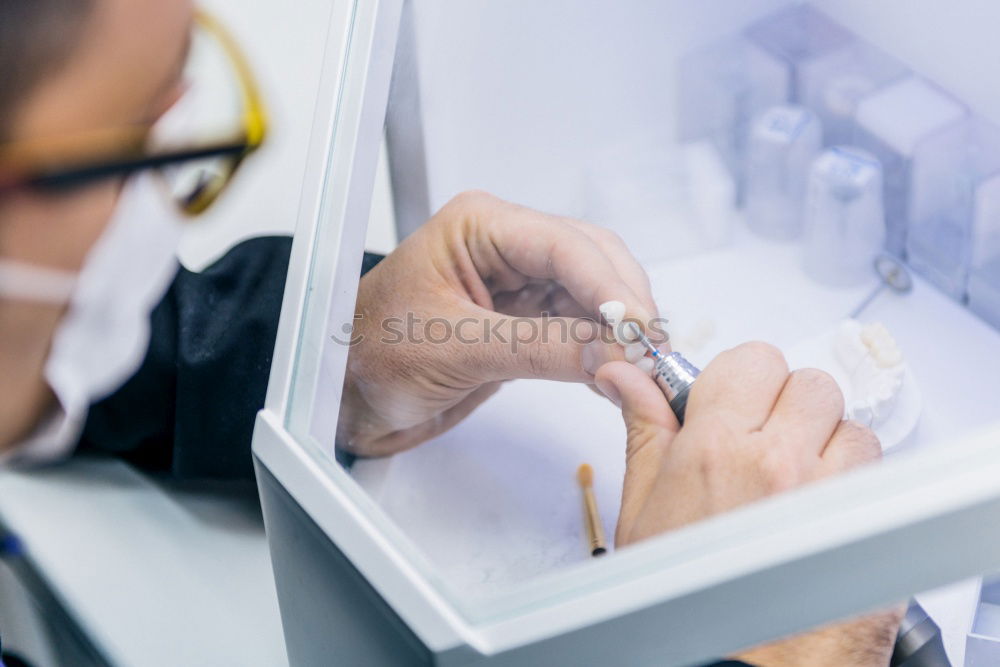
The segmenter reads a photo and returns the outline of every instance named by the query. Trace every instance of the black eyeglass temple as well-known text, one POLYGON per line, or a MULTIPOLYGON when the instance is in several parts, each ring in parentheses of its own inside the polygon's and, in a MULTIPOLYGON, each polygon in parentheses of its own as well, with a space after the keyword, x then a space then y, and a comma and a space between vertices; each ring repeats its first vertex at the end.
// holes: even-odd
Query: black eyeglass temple
POLYGON ((127 176, 137 172, 200 159, 229 156, 241 157, 250 151, 250 147, 245 141, 233 144, 209 147, 106 163, 57 170, 37 174, 5 188, 0 185, 0 190, 16 187, 27 187, 37 189, 54 189, 75 188, 101 179, 119 176, 127 176))

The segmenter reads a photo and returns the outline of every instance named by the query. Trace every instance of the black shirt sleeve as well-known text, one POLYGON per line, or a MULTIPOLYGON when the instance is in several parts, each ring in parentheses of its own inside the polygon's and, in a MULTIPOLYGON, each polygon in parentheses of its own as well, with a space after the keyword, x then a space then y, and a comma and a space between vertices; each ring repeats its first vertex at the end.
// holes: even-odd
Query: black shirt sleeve
POLYGON ((91 407, 78 451, 96 451, 115 454, 146 470, 169 473, 180 478, 240 479, 253 477, 249 446, 256 414, 264 402, 292 242, 289 237, 264 237, 242 242, 206 270, 197 273, 181 268, 164 298, 152 313, 152 335, 145 359, 137 373, 112 395, 91 407))
MULTIPOLYGON (((249 479, 253 477, 250 449, 256 413, 263 407, 288 266, 291 237, 261 237, 242 242, 206 270, 197 273, 181 268, 164 298, 151 314, 151 343, 139 371, 114 393, 91 407, 77 452, 112 453, 147 471, 166 473, 181 479, 249 479)), ((362 274, 374 266, 383 256, 365 253, 362 274)))

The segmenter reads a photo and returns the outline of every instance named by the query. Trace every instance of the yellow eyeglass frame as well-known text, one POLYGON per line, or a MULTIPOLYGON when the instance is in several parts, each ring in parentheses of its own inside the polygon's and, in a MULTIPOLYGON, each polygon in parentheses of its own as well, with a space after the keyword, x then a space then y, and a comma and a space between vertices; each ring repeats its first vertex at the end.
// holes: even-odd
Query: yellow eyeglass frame
POLYGON ((127 176, 143 170, 156 169, 214 157, 229 158, 231 162, 223 178, 216 179, 178 206, 187 215, 196 216, 208 209, 220 196, 244 160, 264 143, 268 134, 268 113, 246 57, 229 32, 216 18, 199 8, 195 14, 195 23, 219 43, 236 74, 242 106, 241 116, 242 126, 240 135, 220 142, 183 149, 150 154, 142 147, 150 127, 95 131, 85 136, 55 138, 43 141, 33 141, 29 144, 0 146, 0 194, 21 189, 60 190, 76 188, 100 179, 127 176), (57 152, 62 147, 62 154, 82 155, 88 152, 95 157, 85 158, 76 157, 55 165, 47 155, 57 152))

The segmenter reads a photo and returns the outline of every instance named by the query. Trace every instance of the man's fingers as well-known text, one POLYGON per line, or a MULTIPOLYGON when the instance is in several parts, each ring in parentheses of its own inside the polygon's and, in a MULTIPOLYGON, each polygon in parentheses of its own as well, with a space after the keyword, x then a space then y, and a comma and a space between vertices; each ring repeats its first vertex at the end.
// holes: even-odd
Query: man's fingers
POLYGON ((615 361, 603 365, 595 376, 595 383, 600 390, 622 409, 625 420, 628 425, 648 425, 658 430, 666 430, 672 434, 677 432, 680 426, 664 395, 650 375, 634 364, 623 361, 615 361))
POLYGON ((500 313, 516 317, 539 317, 543 311, 553 315, 564 315, 545 308, 552 291, 551 283, 527 284, 521 289, 510 292, 501 292, 494 295, 493 300, 493 309, 500 313))
POLYGON ((848 420, 840 422, 832 436, 821 453, 820 477, 831 476, 861 465, 879 460, 882 453, 881 445, 877 437, 871 429, 855 421, 848 420))
POLYGON ((767 421, 788 377, 788 369, 782 353, 776 347, 760 342, 750 342, 726 351, 717 356, 703 371, 691 390, 686 415, 687 420, 696 419, 702 412, 714 419, 725 417, 730 425, 748 432, 761 429, 767 421))
MULTIPOLYGON (((609 259, 619 273, 639 296, 644 303, 650 304, 652 316, 658 318, 658 311, 653 297, 651 285, 648 275, 620 236, 606 228, 570 218, 562 219, 589 237, 607 254, 609 259)), ((626 312, 626 320, 635 321, 643 328, 646 334, 666 352, 670 352, 670 345, 662 326, 654 327, 642 314, 636 315, 626 312)))
MULTIPOLYGON (((644 281, 620 273, 606 250, 578 228, 562 219, 509 203, 483 193, 468 193, 455 199, 449 206, 469 221, 474 232, 465 240, 474 265, 485 280, 495 279, 504 284, 510 282, 508 274, 511 270, 530 278, 545 278, 557 281, 595 318, 599 316, 599 305, 607 301, 620 300, 626 304, 627 316, 646 324, 654 315, 656 310, 644 281)), ((451 215, 453 211, 446 207, 444 214, 451 215)))
POLYGON ((841 422, 844 412, 844 399, 839 387, 830 375, 817 369, 799 369, 790 374, 764 427, 764 432, 773 435, 776 442, 785 444, 797 453, 818 457, 841 422))
MULTIPOLYGON (((662 460, 667 448, 681 427, 663 394, 650 376, 634 365, 624 361, 616 361, 602 366, 594 377, 598 388, 621 407, 627 430, 626 468, 619 522, 620 527, 634 526, 635 519, 644 507, 660 473, 662 460)), ((621 541, 624 536, 619 535, 615 542, 621 541)))
POLYGON ((478 331, 476 344, 458 344, 447 353, 469 371, 471 379, 482 380, 541 379, 572 382, 593 383, 593 374, 602 362, 615 358, 621 358, 622 348, 609 340, 602 342, 602 326, 592 320, 572 318, 510 318, 482 310, 473 325, 466 327, 465 332, 478 331))
POLYGON ((358 454, 367 457, 379 457, 392 455, 412 448, 447 431, 457 424, 500 389, 502 382, 491 382, 478 387, 456 404, 425 422, 416 426, 393 432, 375 440, 364 447, 358 454))
POLYGON ((620 236, 606 228, 585 222, 569 218, 562 219, 586 235, 607 253, 609 259, 619 273, 643 301, 653 309, 651 313, 656 314, 656 306, 653 298, 650 281, 647 273, 629 249, 620 236))
POLYGON ((493 298, 493 310, 503 314, 519 317, 538 317, 544 314, 555 317, 590 317, 589 311, 578 304, 564 288, 550 281, 528 284, 520 290, 495 294, 493 298))

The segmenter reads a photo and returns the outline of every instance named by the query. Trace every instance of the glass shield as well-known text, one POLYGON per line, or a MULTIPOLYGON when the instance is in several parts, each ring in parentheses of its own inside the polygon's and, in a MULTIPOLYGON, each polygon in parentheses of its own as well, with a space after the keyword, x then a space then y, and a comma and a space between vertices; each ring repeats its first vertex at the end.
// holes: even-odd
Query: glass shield
MULTIPOLYGON (((412 41, 395 55, 388 127, 388 200, 400 239, 405 239, 457 194, 475 188, 528 207, 593 223, 614 231, 645 268, 673 348, 699 369, 709 368, 722 352, 749 341, 764 341, 781 351, 790 369, 819 368, 831 376, 844 395, 844 416, 872 429, 882 445, 866 488, 873 495, 905 492, 922 477, 920 457, 955 448, 954 466, 941 466, 940 474, 962 478, 968 438, 999 427, 1000 337, 985 254, 999 228, 992 202, 1000 160, 990 118, 973 118, 966 101, 944 91, 949 84, 898 55, 906 48, 866 38, 862 19, 829 3, 804 4, 759 0, 745 3, 625 3, 571 12, 568 3, 415 3, 412 41)), ((361 239, 321 218, 312 279, 319 297, 309 302, 298 348, 299 378, 288 418, 289 430, 331 464, 346 464, 343 489, 469 623, 492 623, 623 582, 658 568, 693 562, 711 551, 713 541, 651 539, 639 547, 615 548, 626 467, 626 429, 620 409, 585 383, 522 379, 504 383, 497 393, 444 433, 388 456, 354 458, 342 426, 371 405, 342 404, 345 371, 350 382, 353 346, 384 345, 389 364, 403 345, 431 345, 444 332, 416 302, 381 327, 381 339, 354 340, 353 317, 365 311, 348 276, 361 272, 361 239), (581 463, 592 468, 593 504, 608 552, 595 560, 586 494, 578 477, 581 463), (323 254, 339 252, 348 233, 355 242, 334 270, 323 254)), ((809 502, 743 523, 738 513, 686 528, 707 535, 724 523, 729 540, 843 510, 853 502, 828 480, 809 502)), ((343 225, 362 227, 371 219, 369 200, 342 217, 343 225)), ((876 567, 860 569, 852 583, 860 587, 878 578, 876 567)), ((363 167, 373 173, 375 150, 369 145, 363 167)), ((858 534, 882 531, 876 518, 858 534)), ((427 372, 413 364, 409 377, 427 372)))

